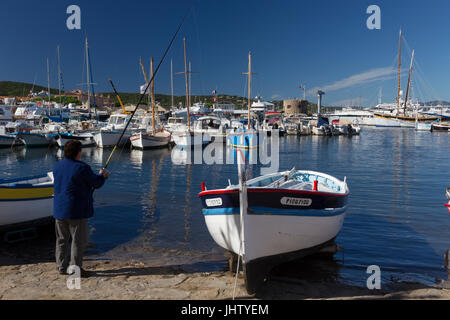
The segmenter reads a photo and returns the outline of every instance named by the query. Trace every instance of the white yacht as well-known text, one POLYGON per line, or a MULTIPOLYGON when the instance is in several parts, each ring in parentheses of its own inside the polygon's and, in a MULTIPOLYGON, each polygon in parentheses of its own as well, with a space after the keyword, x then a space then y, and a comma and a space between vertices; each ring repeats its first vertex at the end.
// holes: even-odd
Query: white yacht
MULTIPOLYGON (((101 130, 93 135, 95 141, 98 147, 102 148, 106 148, 115 146, 122 132, 130 118, 130 114, 112 114, 110 117, 106 126, 100 129, 101 130)), ((132 134, 129 132, 125 132, 121 140, 120 139, 119 145, 126 144, 132 134)))
POLYGON ((213 113, 217 114, 218 115, 230 115, 234 114, 235 109, 235 105, 232 103, 215 103, 217 104, 213 104, 213 113))
MULTIPOLYGON (((190 106, 190 108, 189 112, 191 117, 196 116, 203 116, 208 114, 211 113, 211 110, 206 104, 202 103, 195 103, 194 105, 190 106)), ((178 109, 172 110, 172 115, 176 117, 180 117, 186 119, 187 121, 187 108, 180 108, 182 109, 178 109)))
POLYGON ((251 111, 257 113, 273 112, 275 109, 275 105, 269 102, 263 101, 261 101, 260 97, 257 97, 257 101, 252 103, 251 106, 251 111))

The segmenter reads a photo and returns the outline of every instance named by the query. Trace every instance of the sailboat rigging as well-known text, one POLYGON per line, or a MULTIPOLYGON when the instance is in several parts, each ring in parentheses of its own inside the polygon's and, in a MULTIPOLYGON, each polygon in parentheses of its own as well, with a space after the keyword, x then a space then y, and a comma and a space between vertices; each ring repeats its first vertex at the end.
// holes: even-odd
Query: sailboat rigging
POLYGON ((190 11, 190 7, 186 13, 179 25, 169 44, 164 53, 156 69, 154 74, 146 86, 144 93, 140 95, 140 98, 136 107, 131 114, 130 117, 120 135, 103 168, 103 170, 107 168, 111 160, 113 155, 117 149, 117 147, 119 144, 131 121, 142 102, 144 96, 149 88, 151 82, 153 82, 154 78, 159 70, 160 67, 171 47, 175 39, 182 27, 187 16, 190 11))

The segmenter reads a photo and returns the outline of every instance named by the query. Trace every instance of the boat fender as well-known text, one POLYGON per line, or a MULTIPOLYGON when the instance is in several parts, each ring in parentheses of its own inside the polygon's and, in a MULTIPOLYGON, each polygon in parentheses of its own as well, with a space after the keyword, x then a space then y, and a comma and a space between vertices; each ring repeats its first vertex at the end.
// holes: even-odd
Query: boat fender
POLYGON ((318 191, 318 181, 316 180, 314 180, 314 186, 313 191, 318 191))
POLYGON ((206 189, 205 182, 201 182, 201 189, 203 193, 206 189))

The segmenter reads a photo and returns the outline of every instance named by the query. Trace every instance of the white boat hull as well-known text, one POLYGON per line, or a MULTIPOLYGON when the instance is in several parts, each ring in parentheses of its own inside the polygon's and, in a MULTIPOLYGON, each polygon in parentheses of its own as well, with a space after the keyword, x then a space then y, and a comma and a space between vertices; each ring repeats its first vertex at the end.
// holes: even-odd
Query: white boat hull
POLYGON ((245 255, 246 263, 256 259, 307 249, 320 245, 335 238, 341 229, 345 218, 345 209, 338 209, 343 213, 326 217, 306 216, 291 216, 269 215, 265 216, 257 215, 256 216, 248 215, 245 223, 246 227, 245 234, 245 248, 240 249, 240 218, 238 214, 230 215, 206 215, 205 219, 209 232, 217 244, 226 250, 231 251, 238 255, 245 255))
POLYGON ((170 142, 171 138, 171 134, 165 131, 163 132, 159 132, 154 135, 150 134, 142 133, 138 133, 131 136, 130 139, 131 143, 134 148, 142 149, 155 148, 167 146, 170 142))
POLYGON ((63 136, 65 135, 59 135, 57 138, 57 143, 60 148, 64 148, 64 145, 69 141, 73 140, 77 140, 81 142, 83 148, 84 147, 92 147, 96 145, 95 141, 92 135, 88 134, 89 135, 76 135, 69 137, 63 136))
POLYGON ((209 135, 205 134, 198 134, 190 135, 189 132, 180 132, 182 133, 177 132, 179 133, 174 133, 172 134, 173 140, 175 144, 183 147, 190 146, 196 146, 205 145, 209 143, 211 139, 210 139, 209 135))
MULTIPOLYGON (((113 132, 104 131, 93 134, 93 137, 96 144, 99 148, 103 148, 114 147, 118 140, 121 134, 120 132, 113 132)), ((119 144, 119 146, 123 145, 127 143, 130 137, 130 134, 125 133, 122 138, 119 144)))
POLYGON ((53 214, 53 198, 49 198, 47 199, 30 200, 12 201, 0 201, 0 227, 7 226, 20 223, 24 223, 32 221, 46 218, 50 218, 53 214))

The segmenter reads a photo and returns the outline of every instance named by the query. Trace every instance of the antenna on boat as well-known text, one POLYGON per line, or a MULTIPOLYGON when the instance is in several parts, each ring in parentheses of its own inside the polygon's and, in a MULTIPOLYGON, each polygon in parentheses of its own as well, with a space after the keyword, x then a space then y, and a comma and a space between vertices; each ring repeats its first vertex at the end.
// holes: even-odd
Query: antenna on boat
POLYGON ((117 147, 128 127, 137 110, 139 106, 142 102, 143 98, 146 94, 146 93, 154 79, 154 78, 159 70, 160 67, 172 45, 175 39, 182 27, 187 16, 191 9, 192 8, 189 8, 186 13, 178 27, 163 55, 155 71, 155 72, 151 78, 144 91, 140 96, 138 103, 135 108, 131 114, 130 118, 127 122, 124 128, 108 158, 103 169, 107 168, 117 147))

